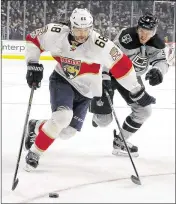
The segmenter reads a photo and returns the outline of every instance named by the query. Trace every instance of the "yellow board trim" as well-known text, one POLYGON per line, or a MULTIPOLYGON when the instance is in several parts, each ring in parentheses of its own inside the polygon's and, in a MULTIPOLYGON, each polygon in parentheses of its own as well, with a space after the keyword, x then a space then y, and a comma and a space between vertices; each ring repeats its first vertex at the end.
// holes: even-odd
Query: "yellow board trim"
MULTIPOLYGON (((24 60, 25 58, 25 56, 19 55, 1 55, 1 58, 4 59, 19 59, 24 60)), ((40 56, 40 60, 53 60, 55 59, 51 56, 40 56)))

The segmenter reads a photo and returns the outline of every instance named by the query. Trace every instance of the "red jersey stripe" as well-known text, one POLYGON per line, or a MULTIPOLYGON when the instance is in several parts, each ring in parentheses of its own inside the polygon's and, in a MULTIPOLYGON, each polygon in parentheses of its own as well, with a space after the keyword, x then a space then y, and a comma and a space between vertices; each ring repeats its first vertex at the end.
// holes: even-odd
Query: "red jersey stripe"
POLYGON ((36 45, 36 46, 40 49, 41 53, 45 50, 41 49, 41 47, 37 37, 34 38, 33 39, 29 33, 26 37, 26 41, 29 41, 36 45))
POLYGON ((86 73, 91 73, 98 74, 100 69, 100 64, 92 63, 93 64, 88 64, 84 62, 82 63, 81 64, 81 68, 78 75, 80 75, 86 73))
POLYGON ((118 79, 125 76, 133 67, 132 62, 124 53, 122 57, 122 58, 114 64, 112 68, 111 67, 110 71, 115 78, 118 79))

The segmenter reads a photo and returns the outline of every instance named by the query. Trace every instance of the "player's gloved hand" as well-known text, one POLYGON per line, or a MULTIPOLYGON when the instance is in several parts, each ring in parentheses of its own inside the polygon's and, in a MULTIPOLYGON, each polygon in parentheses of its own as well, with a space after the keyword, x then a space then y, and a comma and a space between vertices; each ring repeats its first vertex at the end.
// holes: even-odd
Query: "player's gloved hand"
POLYGON ((138 92, 135 94, 130 93, 130 98, 139 105, 143 107, 148 106, 146 105, 154 104, 156 103, 156 99, 152 96, 151 96, 146 92, 144 87, 142 87, 142 89, 138 92))
POLYGON ((163 76, 160 70, 156 68, 151 68, 153 69, 149 70, 150 71, 146 74, 145 79, 145 80, 149 80, 149 84, 153 86, 157 85, 161 83, 162 83, 163 79, 163 76))
POLYGON ((112 89, 111 78, 109 75, 110 74, 106 72, 102 72, 103 84, 103 89, 105 89, 111 96, 113 91, 112 89))
POLYGON ((28 84, 31 89, 33 85, 34 87, 35 85, 35 89, 40 87, 41 85, 41 81, 43 77, 43 72, 44 68, 42 64, 36 63, 28 63, 27 67, 27 71, 26 78, 28 84))

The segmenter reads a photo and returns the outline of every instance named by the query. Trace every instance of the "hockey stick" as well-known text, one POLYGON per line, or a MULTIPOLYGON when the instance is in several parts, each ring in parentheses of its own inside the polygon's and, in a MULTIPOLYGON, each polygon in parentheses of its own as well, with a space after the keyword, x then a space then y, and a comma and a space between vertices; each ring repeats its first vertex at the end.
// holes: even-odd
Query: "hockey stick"
POLYGON ((132 182, 133 182, 138 185, 141 185, 141 182, 137 171, 134 163, 132 158, 128 147, 124 138, 123 133, 122 135, 122 130, 120 126, 119 122, 117 118, 116 113, 113 106, 111 99, 108 92, 105 90, 104 90, 109 103, 111 107, 111 109, 113 113, 115 119, 120 132, 121 132, 121 135, 126 148, 130 159, 136 174, 136 176, 132 175, 131 174, 131 178, 132 182))
POLYGON ((30 94, 29 102, 28 103, 28 107, 27 111, 24 125, 23 129, 23 133, 22 135, 20 147, 17 161, 16 166, 14 177, 12 185, 12 190, 16 190, 15 189, 19 181, 19 179, 17 177, 18 170, 21 157, 22 149, 24 141, 26 130, 29 116, 32 103, 33 96, 35 88, 35 86, 32 86, 30 94))

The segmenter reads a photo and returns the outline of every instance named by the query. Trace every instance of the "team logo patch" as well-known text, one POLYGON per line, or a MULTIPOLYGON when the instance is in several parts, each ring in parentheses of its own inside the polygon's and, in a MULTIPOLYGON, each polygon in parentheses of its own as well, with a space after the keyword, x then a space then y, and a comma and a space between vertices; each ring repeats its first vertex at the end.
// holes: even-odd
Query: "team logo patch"
POLYGON ((100 98, 98 101, 96 101, 97 106, 101 107, 102 105, 103 107, 104 103, 100 98))
POLYGON ((113 60, 115 61, 121 57, 121 53, 119 51, 116 47, 113 47, 110 52, 110 54, 113 60))
POLYGON ((140 72, 145 70, 148 66, 148 58, 137 55, 136 55, 132 61, 133 61, 134 68, 136 72, 140 72))
POLYGON ((124 35, 122 38, 122 42, 126 44, 127 44, 132 41, 132 39, 130 35, 128 34, 124 35))
POLYGON ((81 60, 76 60, 69 58, 61 57, 61 64, 64 71, 67 77, 67 78, 71 79, 75 78, 78 74, 80 70, 81 64, 81 60))

